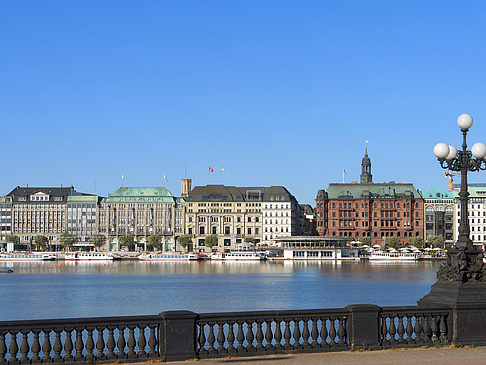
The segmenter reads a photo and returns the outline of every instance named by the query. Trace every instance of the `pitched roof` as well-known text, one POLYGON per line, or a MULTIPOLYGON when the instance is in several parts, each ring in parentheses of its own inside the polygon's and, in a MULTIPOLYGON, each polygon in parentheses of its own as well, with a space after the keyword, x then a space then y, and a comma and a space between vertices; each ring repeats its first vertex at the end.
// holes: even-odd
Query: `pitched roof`
POLYGON ((296 201, 296 199, 284 186, 256 187, 242 187, 219 185, 208 185, 204 186, 195 186, 185 201, 222 201, 235 202, 258 201, 296 201))
POLYGON ((347 184, 331 183, 327 190, 328 199, 366 199, 395 198, 395 199, 408 198, 421 199, 422 197, 421 193, 410 183, 381 183, 359 184, 347 184))
POLYGON ((174 203, 178 201, 166 188, 162 187, 121 187, 114 192, 115 193, 108 194, 108 197, 101 200, 105 203, 112 202, 157 202, 174 203))
MULTIPOLYGON (((17 186, 7 195, 12 197, 13 201, 18 202, 20 197, 27 198, 38 193, 42 193, 48 195, 52 197, 58 197, 63 198, 59 202, 66 202, 68 196, 75 195, 81 195, 81 193, 76 192, 72 186, 68 187, 23 187, 17 186)), ((37 203, 41 202, 35 201, 37 203)))

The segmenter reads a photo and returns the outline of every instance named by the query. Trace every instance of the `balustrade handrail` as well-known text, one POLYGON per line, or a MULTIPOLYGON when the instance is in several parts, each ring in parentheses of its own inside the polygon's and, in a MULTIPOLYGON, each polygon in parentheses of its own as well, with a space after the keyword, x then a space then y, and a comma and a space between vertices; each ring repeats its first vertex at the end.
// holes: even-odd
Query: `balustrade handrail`
POLYGON ((345 308, 333 308, 329 309, 288 310, 266 311, 254 311, 232 312, 206 313, 197 314, 197 319, 202 321, 219 320, 251 319, 271 319, 269 318, 282 319, 292 317, 317 317, 325 315, 327 316, 332 315, 336 316, 341 315, 345 316, 350 314, 350 311, 345 308))

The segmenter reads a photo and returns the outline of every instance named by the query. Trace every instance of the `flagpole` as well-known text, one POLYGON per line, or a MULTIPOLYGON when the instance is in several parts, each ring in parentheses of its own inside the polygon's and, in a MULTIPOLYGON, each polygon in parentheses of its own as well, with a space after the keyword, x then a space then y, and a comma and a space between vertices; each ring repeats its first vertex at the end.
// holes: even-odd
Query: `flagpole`
POLYGON ((345 182, 345 172, 343 168, 343 185, 345 182))

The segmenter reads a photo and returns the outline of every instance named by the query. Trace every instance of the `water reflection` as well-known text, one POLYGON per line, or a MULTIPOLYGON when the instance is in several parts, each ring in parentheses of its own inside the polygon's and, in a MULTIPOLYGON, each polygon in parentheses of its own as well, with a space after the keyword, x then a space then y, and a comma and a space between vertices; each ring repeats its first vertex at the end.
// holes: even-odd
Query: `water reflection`
POLYGON ((112 263, 100 262, 62 262, 0 263, 0 267, 11 267, 15 274, 2 274, 0 282, 0 320, 42 318, 153 314, 161 311, 186 309, 201 312, 313 308, 333 308, 355 303, 374 303, 382 305, 413 305, 419 298, 427 293, 435 279, 438 264, 434 262, 375 264, 363 262, 241 262, 158 262, 116 261, 112 263))

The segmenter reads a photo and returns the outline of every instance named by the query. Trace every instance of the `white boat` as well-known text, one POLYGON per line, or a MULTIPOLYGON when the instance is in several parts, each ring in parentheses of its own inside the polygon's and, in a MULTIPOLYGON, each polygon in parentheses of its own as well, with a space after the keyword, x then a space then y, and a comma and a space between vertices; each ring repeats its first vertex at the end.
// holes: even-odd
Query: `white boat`
POLYGON ((255 252, 218 252, 214 253, 210 256, 211 260, 218 261, 261 261, 266 260, 266 255, 255 252))
POLYGON ((113 257, 106 253, 100 252, 74 252, 72 253, 66 253, 65 258, 66 261, 104 261, 113 260, 113 257))
POLYGON ((420 254, 416 253, 408 252, 410 253, 404 252, 393 252, 373 251, 369 257, 369 260, 378 261, 407 261, 407 262, 420 260, 422 258, 420 254))
POLYGON ((200 258, 196 255, 191 253, 185 254, 178 253, 172 252, 161 252, 157 253, 145 253, 138 256, 138 261, 154 261, 158 262, 177 261, 195 261, 200 258))
POLYGON ((55 259, 55 254, 50 253, 32 252, 10 252, 8 253, 0 253, 0 261, 15 261, 19 262, 32 261, 47 261, 55 259))

